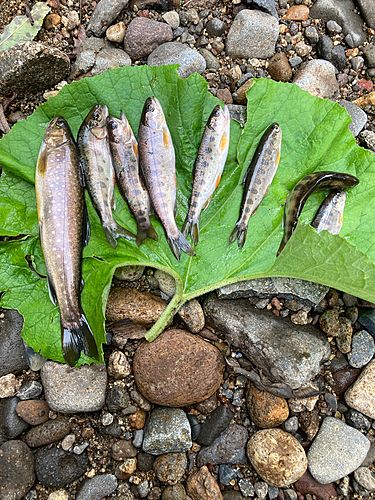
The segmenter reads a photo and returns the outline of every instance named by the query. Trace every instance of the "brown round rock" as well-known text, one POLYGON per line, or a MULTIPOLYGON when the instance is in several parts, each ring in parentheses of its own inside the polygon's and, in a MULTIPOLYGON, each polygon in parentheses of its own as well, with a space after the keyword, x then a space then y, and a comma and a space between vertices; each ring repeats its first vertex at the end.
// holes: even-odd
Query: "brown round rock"
POLYGON ((183 330, 175 329, 166 330, 156 341, 150 343, 144 342, 136 351, 133 362, 134 377, 138 388, 145 398, 156 404, 164 406, 181 407, 203 401, 215 393, 221 384, 224 368, 224 360, 219 350, 201 338, 183 330))
POLYGON ((51 443, 58 441, 64 438, 71 430, 71 426, 68 420, 61 417, 59 417, 54 420, 50 420, 36 427, 34 427, 27 432, 25 439, 26 443, 32 448, 44 446, 51 443))
POLYGON ((268 71, 273 80, 287 82, 291 80, 293 75, 291 66, 287 57, 284 52, 280 52, 273 55, 269 62, 268 71))
POLYGON ((247 405, 250 416, 255 425, 261 428, 270 428, 278 426, 288 418, 289 414, 289 410, 288 405, 285 399, 274 395, 268 392, 259 390, 253 385, 250 385, 247 394, 247 405))
POLYGON ((157 457, 153 464, 154 471, 158 479, 162 482, 170 485, 178 483, 182 478, 184 474, 187 467, 187 459, 185 453, 167 453, 157 457))
POLYGON ((170 42, 173 38, 172 28, 167 24, 143 17, 137 17, 131 21, 127 29, 124 40, 124 46, 125 50, 130 56, 134 60, 147 56, 160 45, 166 42, 170 42))
POLYGON ((307 458, 304 450, 295 437, 280 429, 267 429, 256 432, 250 439, 247 446, 247 452, 249 460, 262 479, 274 486, 281 487, 285 487, 295 482, 302 477, 307 468, 307 458))
POLYGON ((25 400, 18 403, 16 407, 16 411, 18 416, 31 425, 37 425, 41 424, 45 422, 49 419, 49 407, 47 403, 43 400, 25 400))
POLYGON ((298 21, 304 21, 308 19, 309 17, 309 8, 305 5, 293 5, 288 9, 286 13, 283 17, 283 19, 298 21))
POLYGON ((223 500, 219 485, 214 478, 210 473, 207 466, 203 466, 197 470, 192 472, 187 479, 186 488, 188 495, 194 500, 223 500))

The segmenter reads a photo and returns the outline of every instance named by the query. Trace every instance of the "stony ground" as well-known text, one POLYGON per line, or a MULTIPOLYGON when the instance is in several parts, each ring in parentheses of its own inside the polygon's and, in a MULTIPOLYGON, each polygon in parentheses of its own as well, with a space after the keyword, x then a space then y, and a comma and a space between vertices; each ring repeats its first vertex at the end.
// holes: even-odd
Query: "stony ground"
MULTIPOLYGON (((375 498, 375 306, 315 284, 286 279, 258 280, 229 287, 187 304, 179 313, 170 329, 151 345, 141 340, 147 328, 154 323, 174 293, 174 281, 159 271, 137 268, 117 270, 107 306, 108 341, 105 347, 106 365, 74 369, 44 360, 25 349, 20 337, 22 321, 15 311, 0 311, 0 499, 97 499, 107 497, 120 499, 209 500, 252 498, 286 499, 375 498)), ((357 11, 350 0, 288 1, 284 0, 208 1, 131 0, 93 1, 49 0, 52 8, 36 41, 0 57, 0 91, 5 119, 0 118, 1 130, 25 117, 67 82, 117 65, 179 63, 182 77, 198 70, 207 78, 211 91, 231 106, 231 113, 243 116, 247 90, 252 77, 263 76, 282 81, 293 81, 313 94, 341 101, 353 118, 352 130, 360 143, 375 150, 374 111, 371 102, 375 71, 375 4, 370 0, 358 0, 357 11), (44 72, 34 61, 45 61, 44 72)), ((0 1, 0 30, 25 8, 25 2, 18 0, 0 1)))

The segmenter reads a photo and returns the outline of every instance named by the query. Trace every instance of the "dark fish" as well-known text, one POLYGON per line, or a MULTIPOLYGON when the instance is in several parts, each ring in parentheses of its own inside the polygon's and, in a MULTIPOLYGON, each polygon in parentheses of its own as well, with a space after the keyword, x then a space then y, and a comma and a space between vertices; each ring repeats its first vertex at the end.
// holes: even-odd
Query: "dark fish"
POLYGON ((197 244, 199 239, 199 220, 201 212, 208 206, 214 192, 219 185, 228 154, 230 129, 230 118, 227 106, 222 109, 218 104, 213 110, 204 131, 194 169, 194 179, 189 209, 183 230, 184 235, 190 234, 195 244, 197 244))
POLYGON ((157 241, 158 236, 150 221, 150 199, 139 171, 138 144, 130 125, 123 112, 120 119, 109 117, 107 121, 110 146, 114 166, 120 190, 127 202, 137 222, 138 229, 136 242, 139 246, 147 236, 157 241))
POLYGON ((311 225, 319 232, 325 230, 334 235, 340 234, 343 222, 343 215, 346 199, 346 191, 334 191, 327 196, 321 205, 311 225))
POLYGON ((135 235, 131 233, 117 224, 113 217, 113 211, 115 207, 114 198, 115 174, 110 151, 107 128, 107 124, 108 110, 106 106, 99 105, 95 105, 89 113, 79 129, 77 141, 80 155, 80 160, 84 174, 85 184, 87 188, 94 206, 99 216, 108 241, 113 247, 117 247, 117 238, 123 237, 129 240, 135 239, 135 235))
POLYGON ((282 132, 280 127, 277 123, 273 123, 267 128, 260 141, 243 180, 244 184, 244 192, 241 207, 241 215, 232 232, 229 239, 230 244, 237 238, 239 248, 242 248, 246 240, 249 219, 256 210, 266 194, 276 173, 280 160, 280 155, 282 136, 282 132))
POLYGON ((309 196, 315 191, 326 188, 340 190, 357 185, 359 181, 356 177, 349 174, 327 171, 323 171, 307 175, 303 179, 299 181, 290 193, 287 198, 284 210, 284 235, 279 248, 277 255, 281 252, 290 238, 297 225, 299 216, 309 196))
POLYGON ((40 231, 41 244, 46 264, 51 299, 59 305, 61 319, 62 345, 65 360, 73 366, 79 358, 82 351, 90 357, 98 358, 98 350, 91 330, 80 304, 81 272, 81 257, 83 240, 87 238, 84 216, 85 209, 82 182, 76 147, 67 123, 61 118, 55 118, 49 124, 39 154, 36 171, 35 182, 38 218, 40 231))
POLYGON ((166 232, 168 242, 176 258, 180 259, 181 250, 193 256, 193 251, 185 237, 179 230, 175 222, 176 188, 175 153, 172 140, 161 105, 155 97, 146 99, 139 129, 139 143, 140 165, 153 206, 166 232))

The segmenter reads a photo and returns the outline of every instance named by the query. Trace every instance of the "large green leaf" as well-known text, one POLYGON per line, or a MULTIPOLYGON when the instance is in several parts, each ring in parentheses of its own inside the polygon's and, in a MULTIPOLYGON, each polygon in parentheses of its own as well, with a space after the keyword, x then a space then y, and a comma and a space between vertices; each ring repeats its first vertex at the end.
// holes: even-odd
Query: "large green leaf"
MULTIPOLYGON (((201 216, 201 238, 194 257, 183 255, 180 262, 173 257, 159 222, 153 220, 159 236, 159 242, 148 240, 139 248, 133 243, 122 240, 115 251, 108 245, 98 219, 89 201, 89 213, 92 231, 91 243, 84 249, 83 274, 85 282, 82 297, 83 307, 94 330, 98 344, 104 341, 104 315, 106 299, 114 269, 122 265, 147 265, 167 271, 176 278, 177 291, 164 314, 146 336, 150 341, 160 333, 176 310, 187 300, 223 285, 246 279, 268 276, 287 276, 310 280, 337 288, 375 302, 375 235, 372 229, 372 221, 375 215, 375 158, 373 154, 358 147, 348 128, 350 119, 346 111, 333 102, 313 97, 294 85, 277 83, 269 80, 257 80, 248 93, 248 121, 242 131, 237 122, 232 122, 230 152, 221 183, 209 207, 201 216), (349 172, 359 177, 361 184, 349 191, 342 232, 339 236, 316 232, 309 224, 322 198, 322 194, 314 194, 307 203, 296 231, 280 257, 275 257, 282 235, 282 215, 285 198, 295 183, 305 175, 318 170, 332 170, 349 172), (279 122, 283 132, 281 163, 270 190, 250 222, 247 241, 241 252, 235 244, 228 246, 228 237, 238 217, 242 193, 241 180, 263 131, 273 121, 279 122)), ((0 141, 0 163, 4 169, 0 190, 0 235, 23 235, 23 239, 0 243, 0 291, 4 291, 0 305, 18 309, 25 318, 23 335, 26 342, 47 357, 61 361, 58 310, 49 302, 36 220, 33 180, 37 155, 47 122, 55 115, 66 117, 75 135, 88 110, 97 102, 108 104, 111 113, 118 116, 123 109, 136 132, 145 98, 155 94, 163 106, 176 150, 178 182, 178 201, 177 222, 181 227, 186 213, 192 182, 192 170, 203 130, 210 112, 217 101, 208 91, 206 81, 197 74, 180 80, 174 67, 142 67, 121 68, 65 86, 59 94, 40 107, 24 122, 16 124, 8 135, 0 141)), ((136 225, 125 203, 117 192, 116 220, 134 232, 136 225)), ((89 361, 82 357, 80 362, 89 361)))

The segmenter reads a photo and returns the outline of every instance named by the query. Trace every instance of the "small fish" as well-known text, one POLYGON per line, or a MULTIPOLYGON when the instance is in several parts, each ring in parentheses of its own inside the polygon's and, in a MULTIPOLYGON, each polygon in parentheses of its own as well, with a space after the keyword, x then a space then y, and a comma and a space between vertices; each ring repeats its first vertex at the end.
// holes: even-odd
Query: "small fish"
POLYGON ((82 244, 87 238, 87 225, 84 220, 85 206, 82 181, 76 146, 67 123, 61 118, 57 117, 49 123, 38 157, 35 180, 37 208, 41 244, 46 264, 50 295, 53 302, 59 305, 61 321, 62 345, 65 360, 73 366, 79 358, 82 351, 90 357, 98 358, 98 350, 91 330, 80 304, 81 272, 81 262, 82 244))
POLYGON ((195 245, 199 239, 199 220, 201 212, 209 205, 212 196, 214 192, 219 185, 228 154, 230 129, 230 118, 227 106, 222 109, 218 104, 213 110, 204 131, 194 169, 194 179, 189 211, 184 226, 183 231, 184 235, 190 234, 195 245))
POLYGON ((284 210, 284 235, 277 253, 278 256, 290 238, 298 223, 298 219, 309 196, 315 191, 326 188, 340 190, 357 185, 359 181, 356 177, 349 174, 326 171, 322 171, 307 175, 297 183, 287 198, 284 210))
POLYGON ((138 136, 139 143, 140 165, 153 206, 166 232, 168 242, 175 256, 179 261, 181 250, 193 256, 193 251, 185 237, 179 230, 175 222, 176 190, 175 153, 171 137, 161 105, 155 97, 151 97, 146 100, 143 111, 138 136))
POLYGON ((158 236, 150 221, 150 199, 148 193, 140 176, 139 168, 138 149, 138 144, 130 125, 124 113, 122 113, 120 119, 109 117, 107 120, 109 139, 113 162, 120 190, 127 202, 137 222, 138 229, 136 242, 139 245, 148 237, 158 241, 158 236))
POLYGON ((258 207, 266 194, 272 182, 277 170, 280 160, 280 155, 282 136, 282 132, 280 127, 277 123, 273 123, 267 128, 260 141, 243 180, 244 186, 244 192, 241 207, 241 215, 230 236, 229 241, 231 244, 237 238, 239 248, 242 248, 246 240, 249 219, 258 207))
POLYGON ((113 217, 113 211, 115 207, 114 197, 115 177, 115 173, 111 157, 108 137, 107 126, 108 109, 107 106, 95 105, 86 117, 79 130, 77 139, 81 164, 83 170, 85 182, 93 204, 99 216, 108 241, 113 247, 117 247, 117 238, 123 237, 129 240, 136 239, 134 235, 117 224, 113 217))
POLYGON ((343 215, 346 199, 346 191, 334 191, 327 196, 321 205, 311 225, 316 229, 318 233, 325 230, 334 235, 336 235, 340 233, 343 223, 343 215))

